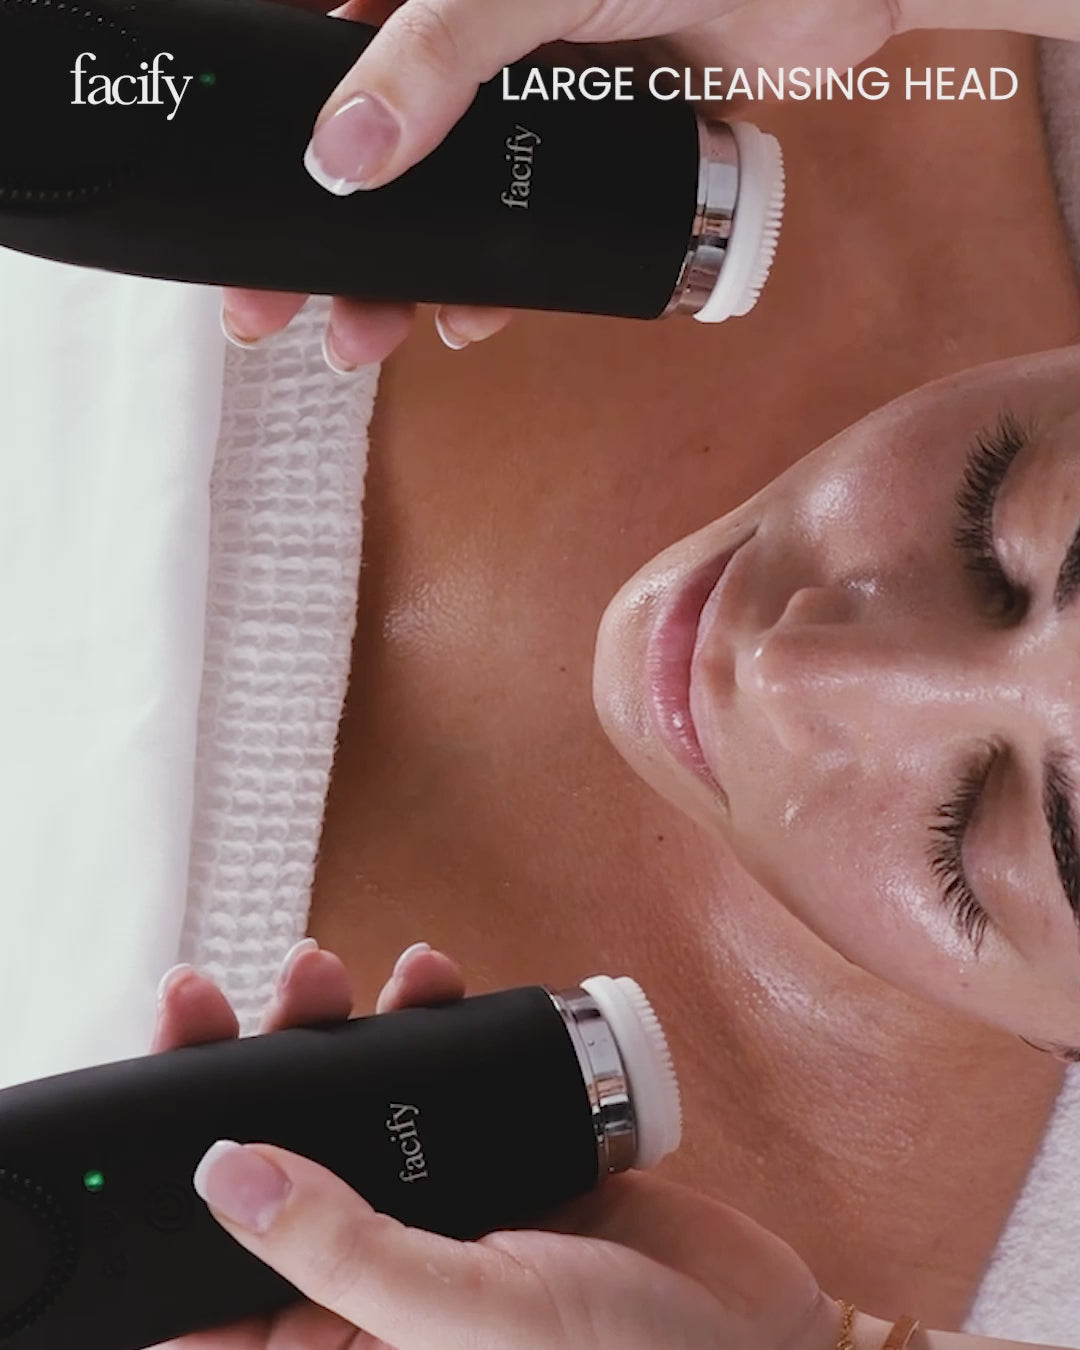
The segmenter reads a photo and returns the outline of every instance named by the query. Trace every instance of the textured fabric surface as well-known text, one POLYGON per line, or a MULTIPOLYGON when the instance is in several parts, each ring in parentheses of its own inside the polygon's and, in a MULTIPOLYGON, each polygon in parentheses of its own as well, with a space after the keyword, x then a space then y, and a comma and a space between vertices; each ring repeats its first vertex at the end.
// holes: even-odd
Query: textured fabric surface
POLYGON ((1080 1067, 1070 1067, 1049 1127, 1022 1194, 999 1241, 965 1325, 972 1332, 1065 1347, 1080 1347, 1080 1067))
POLYGON ((330 301, 315 297, 283 333, 251 351, 226 347, 222 421, 211 485, 209 581, 187 908, 179 957, 215 978, 236 1009, 243 1035, 255 1032, 283 955, 304 935, 332 758, 348 680, 361 548, 361 509, 369 421, 379 368, 367 367, 346 378, 329 371, 319 349, 330 301))

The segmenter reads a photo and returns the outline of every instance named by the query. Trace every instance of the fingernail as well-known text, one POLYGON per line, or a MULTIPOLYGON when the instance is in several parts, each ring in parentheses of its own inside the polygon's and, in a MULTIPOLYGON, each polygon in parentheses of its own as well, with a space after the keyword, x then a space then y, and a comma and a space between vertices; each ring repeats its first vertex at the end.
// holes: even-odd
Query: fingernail
POLYGON ((277 980, 279 986, 284 985, 297 961, 300 955, 308 951, 318 950, 318 943, 314 938, 306 937, 295 944, 286 954, 279 969, 277 980))
POLYGON ((257 345, 261 339, 257 338, 247 338, 242 336, 233 328, 231 320, 223 304, 221 311, 221 328, 225 337, 232 345, 244 349, 249 349, 257 345))
POLYGON ((195 973, 193 966, 188 963, 180 963, 167 970, 161 978, 157 989, 156 1000, 159 1006, 163 1003, 170 988, 181 983, 191 975, 195 973))
POLYGON ((394 966, 392 973, 392 977, 399 975, 412 957, 421 952, 427 952, 433 950, 428 942, 418 942, 411 945, 402 952, 394 966))
POLYGON ((435 320, 435 327, 441 339, 448 348, 459 351, 471 343, 471 339, 463 337, 454 330, 446 323, 441 311, 436 311, 435 320))
POLYGON ((326 329, 323 334, 322 343, 322 349, 325 362, 330 369, 338 374, 345 375, 353 373, 357 367, 346 363, 337 351, 329 329, 326 329))
POLYGON ((400 135, 400 125, 396 116, 381 99, 372 94, 362 93, 350 99, 317 129, 305 152, 304 164, 312 178, 331 193, 341 196, 353 193, 375 177, 392 155, 400 135))
POLYGON ((208 1205, 232 1222, 258 1233, 266 1232, 281 1208, 291 1189, 291 1183, 282 1171, 260 1155, 231 1140, 217 1140, 207 1151, 199 1163, 193 1177, 194 1190, 208 1205))

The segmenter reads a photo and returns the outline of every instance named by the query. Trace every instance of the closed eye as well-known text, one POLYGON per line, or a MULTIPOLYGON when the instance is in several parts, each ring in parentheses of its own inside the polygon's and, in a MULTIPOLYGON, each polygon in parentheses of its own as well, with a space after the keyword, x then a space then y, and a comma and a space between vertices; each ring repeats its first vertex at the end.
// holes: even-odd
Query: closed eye
POLYGON ((1034 1049, 1045 1054, 1049 1054, 1068 1063, 1080 1063, 1080 1048, 1069 1047, 1057 1044, 1043 1045, 1030 1040, 1020 1034, 1019 1039, 1034 1049))
MULTIPOLYGON (((970 452, 956 500, 960 518, 953 537, 968 570, 975 574, 993 618, 1000 623, 1019 623, 1034 602, 1031 588, 1009 576, 997 553, 994 534, 994 512, 1003 482, 1019 452, 1035 440, 1034 429, 1023 427, 1012 414, 1003 414, 994 428, 978 436, 970 452)), ((954 797, 937 810, 930 863, 942 884, 944 902, 952 909, 957 926, 978 952, 991 920, 972 890, 963 867, 963 843, 994 761, 1009 747, 992 744, 965 774, 954 797)), ((1050 848, 1064 900, 1075 924, 1080 928, 1080 828, 1076 786, 1069 766, 1074 754, 1069 745, 1051 742, 1043 748, 1041 805, 1050 848)), ((1049 595, 1058 614, 1080 599, 1080 526, 1074 532, 1049 595)), ((1074 1058, 1069 1047, 1053 1047, 1063 1058, 1074 1058)))
POLYGON ((951 798, 938 806, 931 828, 932 839, 929 858, 931 871, 940 883, 942 898, 951 915, 958 933, 968 941, 978 958, 990 923, 990 916, 975 895, 967 877, 963 861, 963 843, 984 788, 1003 751, 997 744, 991 743, 982 747, 963 773, 951 798))
POLYGON ((1031 442, 1031 434, 1012 414, 1004 413, 995 425, 979 434, 969 452, 962 481, 956 495, 959 518, 952 540, 962 556, 966 569, 975 576, 991 618, 1004 626, 1022 622, 1031 607, 1031 594, 1028 588, 1008 576, 997 553, 994 536, 994 514, 1000 489, 1010 467, 1022 449, 1031 442))

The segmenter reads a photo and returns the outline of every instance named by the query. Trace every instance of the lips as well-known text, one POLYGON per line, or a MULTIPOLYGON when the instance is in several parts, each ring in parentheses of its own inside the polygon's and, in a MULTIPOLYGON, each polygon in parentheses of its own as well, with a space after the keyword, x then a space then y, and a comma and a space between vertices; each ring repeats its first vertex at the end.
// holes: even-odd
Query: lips
POLYGON ((690 686, 691 666, 703 610, 741 543, 706 562, 689 574, 666 600, 658 615, 646 648, 646 673, 650 711, 660 738, 672 754, 713 790, 723 793, 705 759, 690 712, 690 686))

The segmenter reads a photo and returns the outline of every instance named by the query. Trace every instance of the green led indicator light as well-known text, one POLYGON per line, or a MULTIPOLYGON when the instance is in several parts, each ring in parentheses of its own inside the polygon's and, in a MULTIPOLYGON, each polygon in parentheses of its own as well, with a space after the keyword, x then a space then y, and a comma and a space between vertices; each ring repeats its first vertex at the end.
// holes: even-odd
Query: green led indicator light
POLYGON ((105 1179, 103 1173, 99 1170, 95 1169, 91 1169, 84 1174, 83 1181, 84 1187, 91 1192, 96 1192, 102 1190, 105 1183, 105 1179))
POLYGON ((216 75, 210 71, 206 73, 202 73, 198 78, 201 83, 208 86, 216 84, 216 75))

